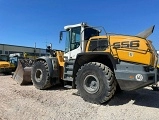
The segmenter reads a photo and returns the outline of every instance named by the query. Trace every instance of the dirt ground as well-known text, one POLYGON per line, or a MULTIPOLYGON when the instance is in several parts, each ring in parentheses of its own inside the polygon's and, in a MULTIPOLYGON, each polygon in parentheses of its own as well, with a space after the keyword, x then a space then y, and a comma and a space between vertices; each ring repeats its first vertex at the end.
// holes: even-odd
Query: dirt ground
POLYGON ((0 76, 0 120, 155 120, 159 119, 159 91, 152 91, 151 88, 147 87, 143 89, 137 90, 135 91, 123 92, 114 96, 108 104, 100 105, 92 104, 84 101, 80 96, 73 95, 74 92, 76 92, 76 89, 66 89, 59 86, 55 86, 48 90, 37 90, 33 85, 23 86, 18 85, 10 76, 0 76))

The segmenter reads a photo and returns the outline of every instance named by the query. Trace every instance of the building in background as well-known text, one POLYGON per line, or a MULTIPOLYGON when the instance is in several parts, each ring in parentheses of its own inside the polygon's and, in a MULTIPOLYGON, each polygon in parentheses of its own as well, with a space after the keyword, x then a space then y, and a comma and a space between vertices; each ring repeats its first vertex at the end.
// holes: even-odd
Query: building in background
POLYGON ((32 56, 43 56, 47 55, 46 50, 47 49, 38 48, 30 47, 20 46, 12 45, 4 44, 0 44, 0 54, 6 54, 10 55, 8 54, 19 53, 26 53, 32 56))

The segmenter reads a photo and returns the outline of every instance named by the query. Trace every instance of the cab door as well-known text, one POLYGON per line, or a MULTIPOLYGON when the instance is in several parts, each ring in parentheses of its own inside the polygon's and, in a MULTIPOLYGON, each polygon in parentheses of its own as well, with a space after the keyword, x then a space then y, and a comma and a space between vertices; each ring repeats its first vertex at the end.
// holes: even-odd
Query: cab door
POLYGON ((81 52, 82 51, 80 45, 81 47, 81 41, 80 43, 81 39, 81 26, 73 28, 72 28, 67 32, 67 36, 65 46, 65 52, 64 57, 69 60, 70 59, 76 59, 77 54, 81 52))

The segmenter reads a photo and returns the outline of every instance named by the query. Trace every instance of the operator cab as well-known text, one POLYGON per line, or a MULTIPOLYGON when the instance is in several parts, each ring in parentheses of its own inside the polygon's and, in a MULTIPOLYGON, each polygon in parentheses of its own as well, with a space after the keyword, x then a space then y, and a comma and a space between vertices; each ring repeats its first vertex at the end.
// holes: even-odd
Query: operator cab
POLYGON ((68 25, 63 28, 67 31, 61 31, 60 34, 60 40, 62 40, 62 33, 65 32, 66 32, 66 36, 65 51, 64 55, 65 59, 76 59, 77 54, 82 52, 86 52, 85 51, 86 44, 90 37, 97 36, 99 36, 100 31, 90 26, 85 23, 79 23, 81 24, 69 25, 68 25))

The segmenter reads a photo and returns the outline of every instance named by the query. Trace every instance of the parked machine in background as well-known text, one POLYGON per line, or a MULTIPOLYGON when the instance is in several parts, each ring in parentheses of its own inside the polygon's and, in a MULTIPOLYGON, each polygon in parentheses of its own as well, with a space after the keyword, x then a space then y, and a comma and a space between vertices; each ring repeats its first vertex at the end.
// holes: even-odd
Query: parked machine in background
POLYGON ((24 59, 24 57, 19 53, 12 53, 14 54, 9 54, 10 63, 14 65, 14 68, 13 73, 15 71, 18 65, 18 60, 20 59, 24 59))
POLYGON ((1 54, 0 57, 0 73, 9 74, 10 74, 15 71, 18 65, 18 64, 19 59, 22 63, 22 60, 28 67, 28 64, 31 64, 27 62, 35 60, 37 57, 32 55, 32 56, 26 53, 15 53, 7 55, 5 54, 1 54))
POLYGON ((11 74, 12 71, 16 69, 15 68, 14 64, 11 63, 9 57, 9 55, 4 54, 0 54, 0 73, 9 74, 11 74))
MULTIPOLYGON (((47 51, 51 53, 49 57, 41 57, 37 58, 33 64, 29 66, 30 74, 26 74, 30 77, 30 82, 32 81, 34 86, 38 89, 46 89, 54 85, 62 83, 64 84, 64 87, 71 88, 77 88, 78 91, 81 97, 86 101, 99 104, 103 103, 111 99, 115 92, 119 90, 124 90, 128 91, 137 89, 142 88, 146 86, 156 84, 159 79, 158 77, 159 71, 157 68, 157 63, 158 59, 156 51, 153 46, 151 41, 147 40, 147 37, 154 31, 154 26, 134 36, 128 35, 114 34, 110 34, 106 32, 102 35, 100 35, 101 30, 98 30, 97 27, 92 27, 85 23, 79 23, 81 24, 69 25, 64 27, 65 31, 60 31, 60 40, 62 40, 64 32, 66 33, 66 42, 65 51, 47 49, 47 51)), ((26 80, 26 76, 20 77, 18 76, 20 75, 24 66, 18 67, 22 64, 18 64, 17 69, 21 68, 14 73, 16 73, 13 78, 19 83, 27 83, 28 77, 26 80)))

